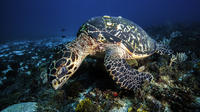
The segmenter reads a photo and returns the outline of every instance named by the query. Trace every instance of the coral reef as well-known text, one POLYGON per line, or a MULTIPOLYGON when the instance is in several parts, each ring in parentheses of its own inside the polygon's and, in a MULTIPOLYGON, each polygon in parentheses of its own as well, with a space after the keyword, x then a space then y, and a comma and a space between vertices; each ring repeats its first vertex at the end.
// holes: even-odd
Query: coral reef
POLYGON ((99 110, 97 106, 96 108, 96 104, 95 106, 89 98, 85 98, 84 100, 80 101, 80 102, 77 106, 75 110, 77 112, 100 112, 100 110, 99 110))
MULTIPOLYGON (((37 112, 75 112, 73 111, 81 112, 100 112, 104 111, 117 112, 147 112, 151 111, 156 112, 189 111, 200 111, 200 55, 199 45, 200 40, 199 25, 191 25, 189 28, 183 25, 176 25, 172 26, 163 26, 147 28, 147 32, 158 41, 162 41, 163 44, 170 47, 175 53, 171 56, 166 55, 160 56, 155 54, 143 60, 126 60, 129 64, 140 71, 149 72, 153 75, 154 79, 151 83, 144 83, 143 88, 138 91, 129 91, 119 88, 114 82, 105 70, 102 59, 93 59, 93 57, 88 57, 82 64, 76 74, 75 73, 65 86, 63 88, 55 91, 50 85, 47 79, 47 70, 51 60, 57 56, 56 54, 60 47, 63 47, 60 44, 72 41, 68 38, 64 38, 56 39, 56 38, 33 41, 11 42, 5 43, 0 45, 0 105, 1 103, 0 110, 4 111, 14 104, 25 105, 21 102, 35 102, 33 105, 37 104, 37 112)), ((16 107, 14 106, 15 110, 18 111, 16 107)), ((23 107, 26 109, 27 105, 23 107)))

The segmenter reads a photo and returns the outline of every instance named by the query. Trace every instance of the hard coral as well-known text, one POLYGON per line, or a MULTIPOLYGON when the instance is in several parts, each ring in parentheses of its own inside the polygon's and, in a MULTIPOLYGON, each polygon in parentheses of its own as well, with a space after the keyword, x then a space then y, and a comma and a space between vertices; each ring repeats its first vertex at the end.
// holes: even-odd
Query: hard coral
POLYGON ((77 112, 98 112, 99 111, 98 107, 94 104, 92 102, 89 98, 85 98, 84 100, 80 101, 80 102, 77 106, 75 110, 77 112))

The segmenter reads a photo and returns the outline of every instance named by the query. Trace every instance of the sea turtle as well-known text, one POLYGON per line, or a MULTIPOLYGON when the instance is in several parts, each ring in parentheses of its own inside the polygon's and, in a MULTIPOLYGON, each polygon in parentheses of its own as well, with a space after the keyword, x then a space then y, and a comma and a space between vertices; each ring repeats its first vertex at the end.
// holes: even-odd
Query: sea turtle
POLYGON ((161 54, 166 53, 170 53, 170 51, 159 44, 154 40, 140 27, 131 21, 120 16, 119 17, 103 16, 98 17, 94 17, 90 19, 81 26, 77 34, 77 38, 68 44, 64 44, 64 46, 62 49, 62 57, 57 60, 52 62, 49 69, 49 75, 48 75, 54 89, 57 89, 63 86, 67 81, 76 71, 86 56, 91 55, 97 55, 104 54, 104 64, 106 69, 112 77, 114 81, 118 84, 123 88, 130 90, 136 90, 140 88, 145 81, 150 82, 153 78, 150 73, 140 72, 129 65, 126 60, 131 59, 141 59, 149 56, 156 52, 161 54))

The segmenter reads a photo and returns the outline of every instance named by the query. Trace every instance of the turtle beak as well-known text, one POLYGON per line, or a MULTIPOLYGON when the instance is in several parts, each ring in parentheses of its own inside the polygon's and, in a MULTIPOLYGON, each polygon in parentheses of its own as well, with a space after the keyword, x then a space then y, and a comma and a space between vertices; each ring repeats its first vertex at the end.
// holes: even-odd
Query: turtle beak
POLYGON ((48 74, 48 81, 51 85, 53 88, 53 83, 55 79, 56 81, 56 76, 54 76, 50 74, 48 74))

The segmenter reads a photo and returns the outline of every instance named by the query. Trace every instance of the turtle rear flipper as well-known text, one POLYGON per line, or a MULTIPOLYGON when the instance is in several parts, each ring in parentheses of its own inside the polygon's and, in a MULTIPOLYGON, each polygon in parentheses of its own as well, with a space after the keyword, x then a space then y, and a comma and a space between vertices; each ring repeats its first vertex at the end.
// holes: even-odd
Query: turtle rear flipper
POLYGON ((125 54, 124 55, 122 50, 122 52, 118 49, 111 49, 106 52, 105 61, 105 65, 108 72, 109 70, 109 72, 113 79, 114 81, 115 79, 116 83, 121 85, 121 88, 132 90, 136 90, 140 88, 145 81, 146 81, 150 82, 152 79, 152 75, 151 75, 148 73, 140 72, 137 70, 131 67, 123 57, 125 54))
POLYGON ((156 50, 158 54, 163 55, 172 55, 173 54, 173 50, 172 50, 167 46, 162 43, 157 43, 156 45, 157 49, 158 50, 156 50))

